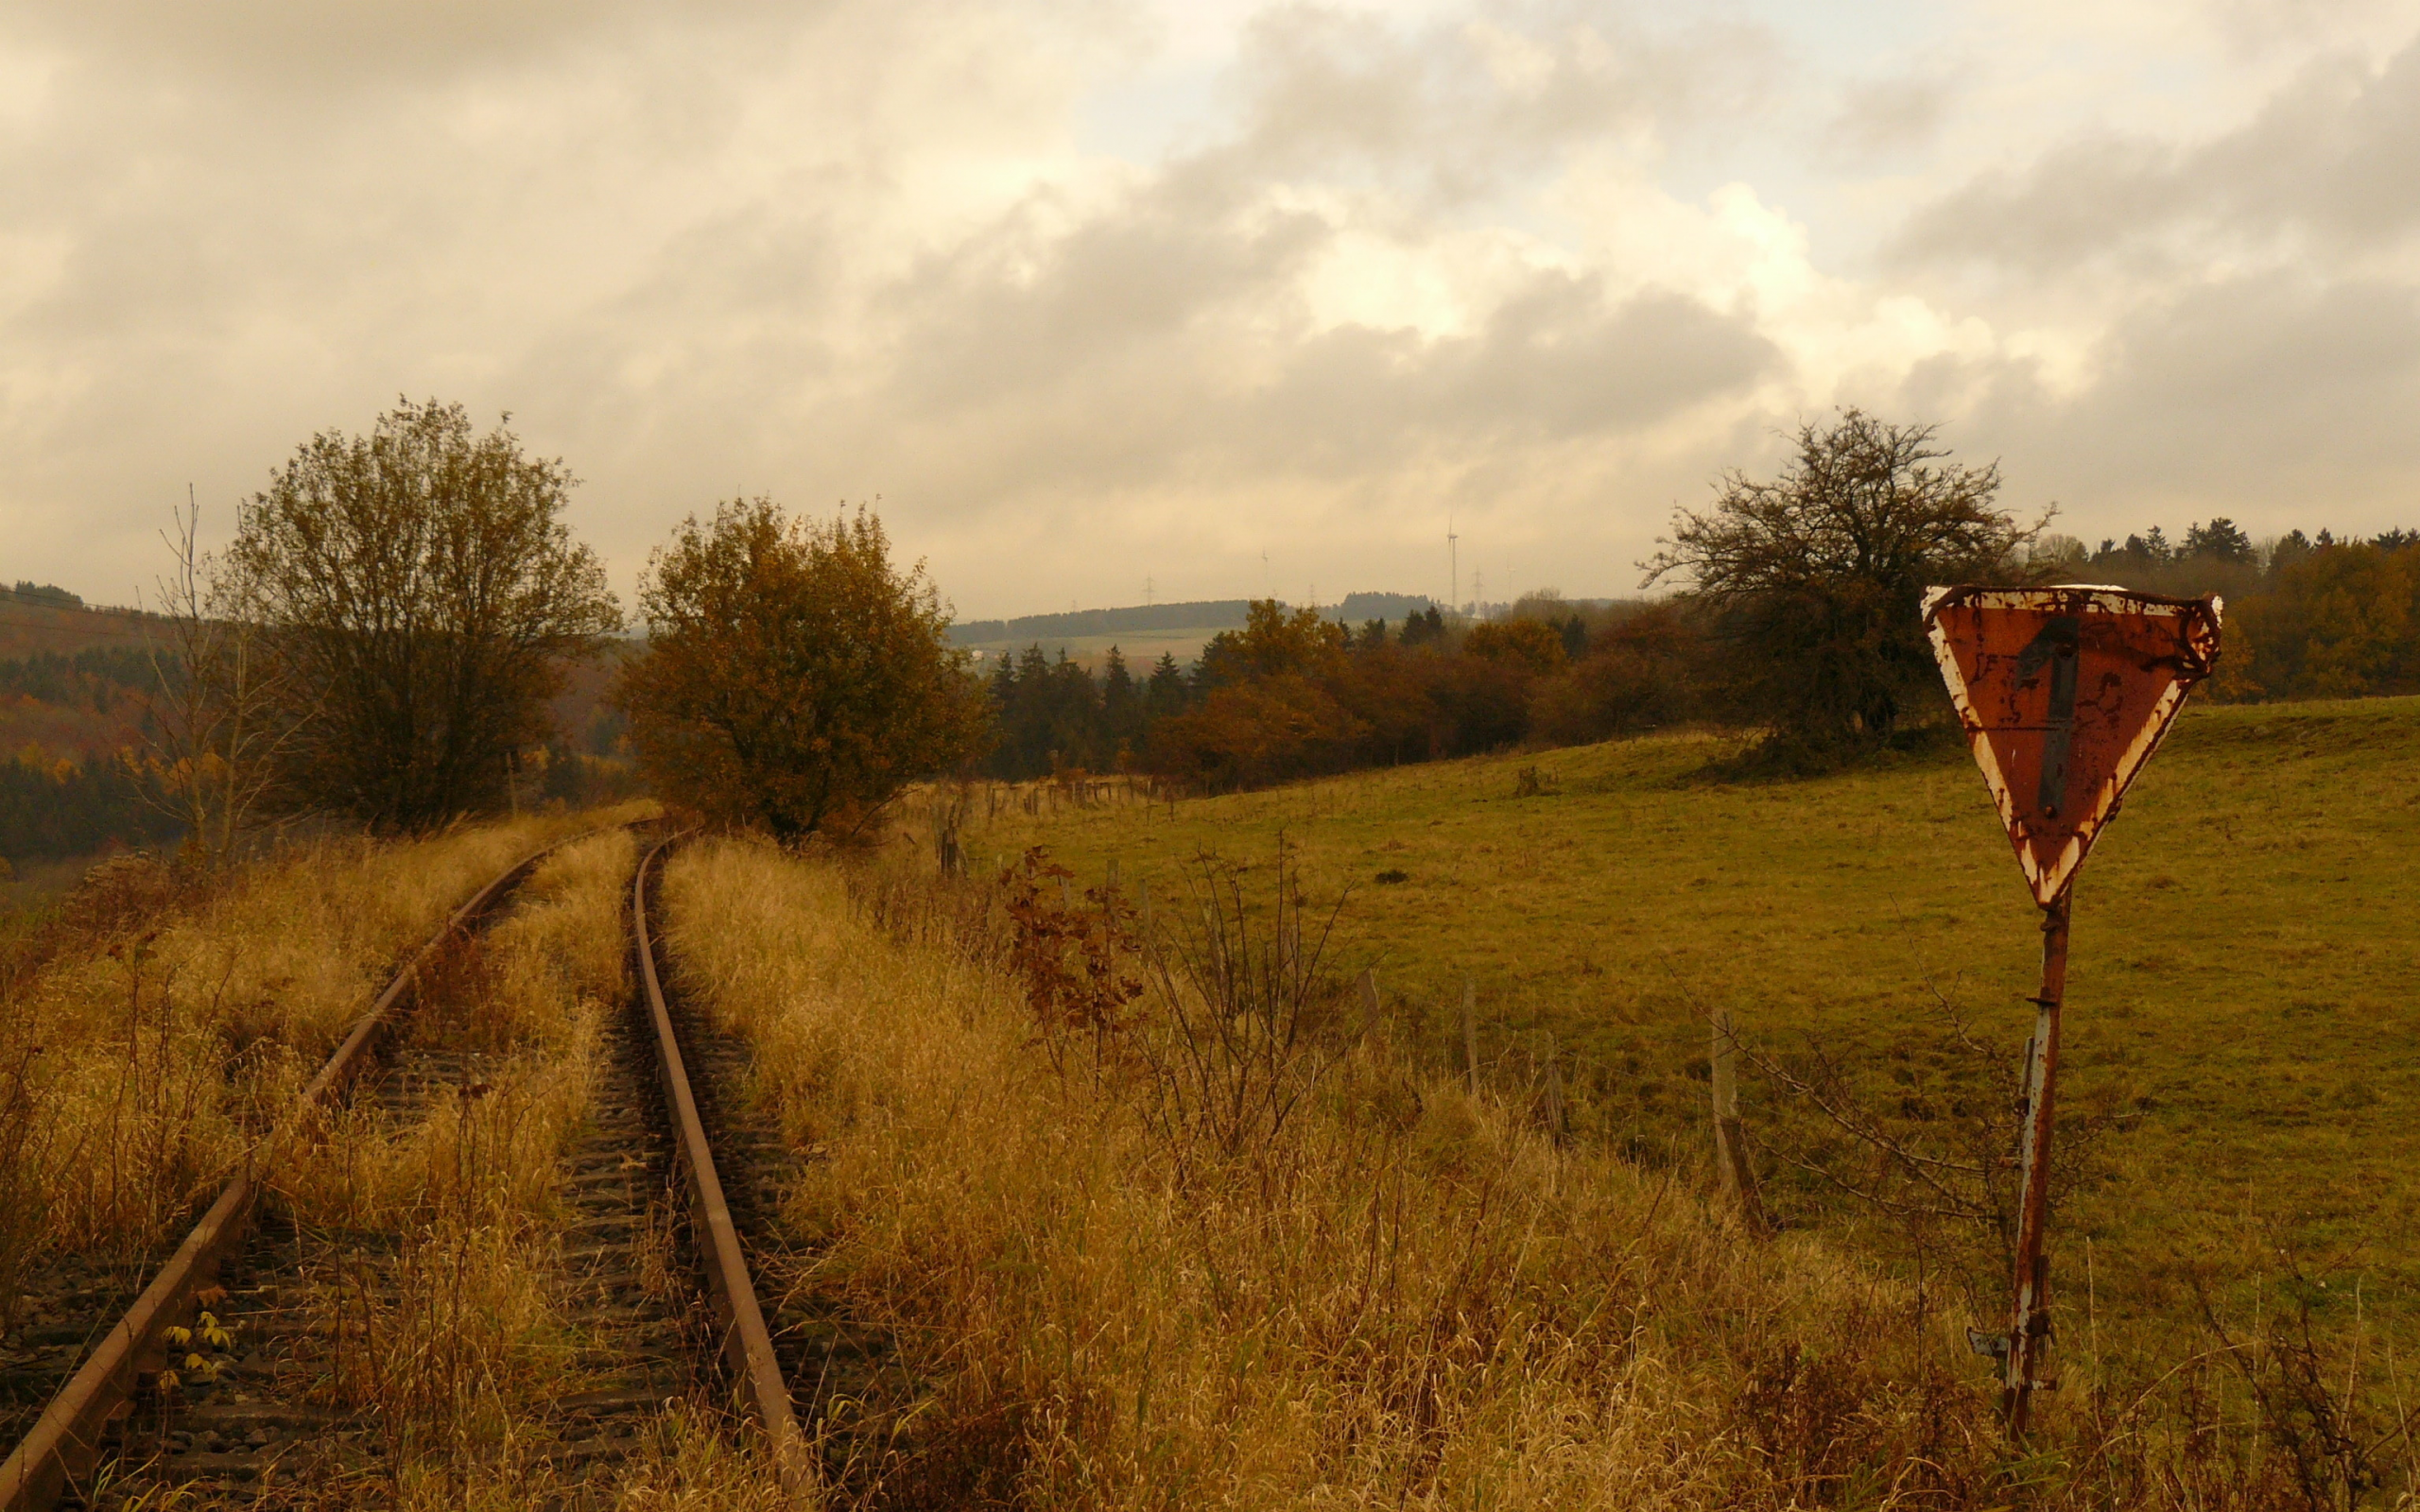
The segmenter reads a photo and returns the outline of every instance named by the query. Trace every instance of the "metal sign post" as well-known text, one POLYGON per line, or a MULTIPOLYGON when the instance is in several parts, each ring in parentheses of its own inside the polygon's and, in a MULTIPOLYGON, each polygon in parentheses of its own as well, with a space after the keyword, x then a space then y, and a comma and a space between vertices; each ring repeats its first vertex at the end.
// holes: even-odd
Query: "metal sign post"
POLYGON ((2163 739, 2192 685, 2209 674, 2219 654, 2220 599, 2171 599, 2104 587, 2063 586, 2044 589, 1935 588, 1924 599, 1925 620, 1953 703, 2044 919, 2042 968, 2035 1030, 2027 1053, 2010 1332, 2000 1336, 1969 1333, 1977 1350, 2003 1360, 2002 1417, 2013 1437, 2025 1431, 2032 1393, 2045 1387, 2044 1364, 2051 1335, 2046 1249, 2055 1089, 2074 877, 2100 831, 2116 816, 2123 794, 2163 739))

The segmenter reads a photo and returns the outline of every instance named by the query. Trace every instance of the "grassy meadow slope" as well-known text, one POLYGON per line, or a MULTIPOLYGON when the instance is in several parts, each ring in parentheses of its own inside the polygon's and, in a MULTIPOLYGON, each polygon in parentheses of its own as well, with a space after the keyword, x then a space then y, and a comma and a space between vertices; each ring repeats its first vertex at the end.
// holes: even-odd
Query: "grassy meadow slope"
MULTIPOLYGON (((1039 841, 1091 885, 1113 855, 1168 897, 1185 860, 1203 850, 1265 864, 1282 833, 1296 847, 1315 903, 1352 889, 1338 928, 1347 967, 1374 962, 1394 1009, 1424 1027, 1434 1057, 1450 1056, 1464 975, 1478 986, 1483 1056, 1520 1065, 1549 1029, 1580 1066, 1580 1123, 1653 1160, 1703 1143, 1705 1010, 1728 1006, 1745 1033, 1780 1049, 1818 1044, 1863 1074, 1919 1094, 1955 1069, 1934 988, 2012 1060, 2031 1029, 2037 919, 1980 782, 1962 749, 1819 782, 1723 785, 1696 775, 1727 748, 1712 738, 1677 736, 1395 770, 1159 807, 1063 808, 976 820, 964 840, 978 866, 1039 841), (1548 773, 1559 792, 1515 798, 1518 769, 1548 773)), ((2420 699, 2190 709, 2097 851, 2079 886, 2062 1110, 2109 1119, 2093 1182, 2067 1203, 2055 1240, 2069 1303, 2089 1300, 2100 1324, 2178 1322, 2212 1284, 2238 1311, 2263 1305, 2248 1293, 2298 1267, 2322 1319, 2420 1318, 2420 699)), ((1816 1194, 1803 1181, 1774 1192, 1785 1211, 1814 1221, 1816 1194)), ((1775 1117, 1770 1087, 1749 1077, 1750 1122, 1775 1117)))

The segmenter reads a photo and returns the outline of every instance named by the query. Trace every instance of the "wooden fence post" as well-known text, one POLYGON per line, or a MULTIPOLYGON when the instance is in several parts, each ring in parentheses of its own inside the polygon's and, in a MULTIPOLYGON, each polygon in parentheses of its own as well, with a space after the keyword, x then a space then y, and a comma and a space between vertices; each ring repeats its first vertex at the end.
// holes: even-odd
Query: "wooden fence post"
POLYGON ((1363 1008, 1362 1035, 1365 1039, 1375 1033, 1379 1022, 1381 1005, 1379 990, 1373 969, 1364 969, 1358 983, 1363 1008))
POLYGON ((1563 1085, 1555 1039, 1551 1031, 1546 1033, 1546 1057, 1547 1080, 1546 1087, 1547 1119, 1551 1137, 1560 1143, 1564 1131, 1563 1085))
POLYGON ((1469 1093, 1476 1099, 1479 1091, 1479 1077, 1476 1019, 1476 988, 1474 980, 1466 978, 1461 1015, 1461 1024, 1465 1054, 1469 1093))
POLYGON ((1713 1013, 1710 1082, 1718 1175, 1723 1196, 1737 1207, 1753 1229, 1761 1232, 1768 1228, 1744 1138, 1738 1109, 1737 1075, 1737 1043, 1728 1009, 1718 1009, 1713 1013))

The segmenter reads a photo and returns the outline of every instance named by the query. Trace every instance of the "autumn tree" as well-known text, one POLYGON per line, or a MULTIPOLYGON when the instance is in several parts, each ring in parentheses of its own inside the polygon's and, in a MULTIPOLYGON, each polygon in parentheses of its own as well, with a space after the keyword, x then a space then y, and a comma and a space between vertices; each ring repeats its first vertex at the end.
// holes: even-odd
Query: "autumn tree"
POLYGON ((262 685, 277 688, 277 784, 262 798, 286 809, 341 812, 387 832, 421 829, 503 800, 515 753, 544 739, 566 659, 591 650, 621 623, 600 564, 560 520, 574 480, 561 462, 529 458, 503 427, 478 437, 462 406, 403 401, 364 437, 326 431, 308 440, 244 510, 211 593, 216 615, 250 627, 263 659, 262 685))
POLYGON ((910 780, 955 766, 977 753, 985 728, 981 690, 945 637, 950 617, 920 564, 896 569, 880 519, 863 510, 825 522, 790 518, 769 498, 720 504, 709 522, 691 516, 654 555, 640 590, 648 649, 626 664, 615 697, 630 718, 631 739, 657 794, 725 822, 761 828, 787 844, 812 834, 856 838, 910 780))
POLYGON ((2420 692, 2420 548, 2393 549, 2373 543, 2350 543, 2308 550, 2277 570, 2273 591, 2229 606, 2241 629, 2229 657, 2243 663, 2226 690, 2238 696, 2340 697, 2420 692))
POLYGON ((1511 619, 1473 625, 1464 638, 1463 651, 1468 656, 1510 665, 1532 674, 1548 674, 1563 668, 1568 657, 1561 629, 1533 619, 1511 619))
POLYGON ((1737 470, 1725 473, 1711 509, 1678 511, 1665 548, 1644 563, 1645 586, 1683 578, 1726 639, 1740 702, 1785 739, 1823 749, 1841 749, 1887 739, 1910 705, 1938 698, 1940 682, 1920 622, 1920 595, 1927 585, 2004 577, 2016 571, 2015 557, 2048 523, 2022 528, 1996 503, 2001 481, 1996 463, 1978 468, 1949 461, 1932 425, 1897 425, 1850 408, 1829 425, 1800 424, 1793 459, 1774 480, 1756 480, 1737 470))

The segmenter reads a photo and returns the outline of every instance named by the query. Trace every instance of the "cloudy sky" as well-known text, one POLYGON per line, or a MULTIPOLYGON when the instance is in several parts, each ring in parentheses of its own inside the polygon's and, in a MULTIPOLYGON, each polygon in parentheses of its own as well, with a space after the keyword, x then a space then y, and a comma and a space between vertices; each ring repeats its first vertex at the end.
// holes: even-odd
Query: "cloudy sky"
POLYGON ((1448 517, 1490 598, 1546 584, 1577 595, 1627 593, 1676 503, 1700 503, 1721 468, 1772 469, 1778 429, 1849 404, 1938 424, 1962 456, 2003 459, 2009 503, 2085 538, 2228 514, 2255 532, 2420 524, 2420 0, 1933 0, 1305 4, 1179 0, 0 0, 0 571, 125 602, 157 567, 156 530, 193 485, 211 537, 306 435, 364 428, 400 393, 461 401, 582 477, 570 518, 627 590, 673 520, 739 492, 817 509, 876 497, 896 541, 969 616, 1176 598, 1445 590, 1448 517))

